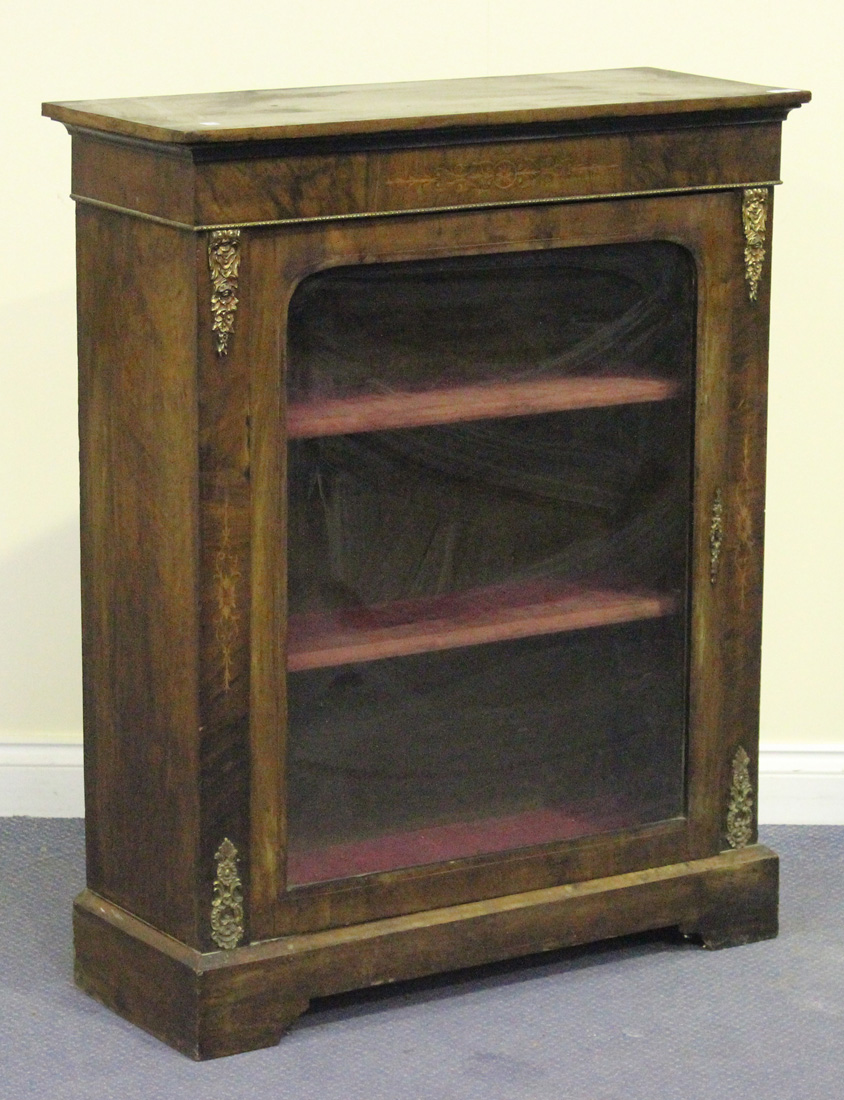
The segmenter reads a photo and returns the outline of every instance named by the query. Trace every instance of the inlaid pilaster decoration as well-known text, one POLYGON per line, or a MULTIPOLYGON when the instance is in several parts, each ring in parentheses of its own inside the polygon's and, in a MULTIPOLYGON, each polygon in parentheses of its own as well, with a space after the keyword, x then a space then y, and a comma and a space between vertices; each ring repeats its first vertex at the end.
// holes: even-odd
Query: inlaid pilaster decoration
POLYGON ((211 307, 217 355, 227 355, 229 342, 234 330, 234 322, 238 301, 237 295, 240 258, 240 229, 225 229, 212 231, 209 239, 208 256, 212 284, 211 307))
POLYGON ((711 510, 709 543, 710 555, 710 581, 713 586, 717 582, 723 539, 723 502, 721 490, 717 489, 714 496, 711 510))
POLYGON ((217 869, 211 911, 212 940, 222 949, 234 949, 244 936, 244 917, 242 884, 237 868, 237 849, 229 839, 225 838, 215 854, 217 869))
POLYGON ((226 498, 223 508, 223 520, 220 546, 216 554, 214 576, 216 603, 215 636, 219 649, 222 666, 224 691, 228 692, 231 688, 233 659, 239 634, 240 614, 238 606, 238 591, 241 574, 238 565, 238 559, 233 551, 229 518, 229 502, 226 498))
POLYGON ((765 248, 768 192, 767 188, 751 188, 743 190, 742 217, 746 244, 744 252, 745 274, 748 285, 749 298, 753 301, 757 300, 759 283, 766 253, 765 248))
POLYGON ((727 818, 726 838, 730 848, 737 849, 745 847, 750 843, 752 836, 753 802, 753 791, 749 771, 749 757, 743 747, 738 747, 732 761, 730 796, 727 818))

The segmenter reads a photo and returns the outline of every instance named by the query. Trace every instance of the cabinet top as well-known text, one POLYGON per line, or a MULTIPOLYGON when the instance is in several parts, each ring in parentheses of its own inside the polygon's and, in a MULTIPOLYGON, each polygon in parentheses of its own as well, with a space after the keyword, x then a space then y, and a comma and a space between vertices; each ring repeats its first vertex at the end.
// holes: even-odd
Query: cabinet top
POLYGON ((729 81, 650 68, 634 68, 570 73, 343 86, 44 103, 42 113, 69 126, 152 141, 191 145, 223 142, 273 140, 545 123, 771 109, 783 112, 810 100, 810 92, 729 81))

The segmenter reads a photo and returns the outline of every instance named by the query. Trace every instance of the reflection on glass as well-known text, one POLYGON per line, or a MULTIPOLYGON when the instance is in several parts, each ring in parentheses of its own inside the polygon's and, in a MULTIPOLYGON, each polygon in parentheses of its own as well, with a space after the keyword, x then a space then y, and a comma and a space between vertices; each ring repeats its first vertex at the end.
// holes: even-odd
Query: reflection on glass
POLYGON ((676 245, 653 243, 354 267, 320 273, 302 282, 291 303, 288 339, 289 517, 289 832, 288 879, 293 885, 515 848, 657 821, 682 813, 685 730, 686 575, 689 536, 694 307, 694 277, 690 257, 676 245))

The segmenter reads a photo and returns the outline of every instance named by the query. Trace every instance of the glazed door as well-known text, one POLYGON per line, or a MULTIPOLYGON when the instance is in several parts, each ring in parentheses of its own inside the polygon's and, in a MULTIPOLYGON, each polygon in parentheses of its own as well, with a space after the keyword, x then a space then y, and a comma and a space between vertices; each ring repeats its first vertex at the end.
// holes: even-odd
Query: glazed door
POLYGON ((719 849, 717 824, 698 794, 720 732, 711 693, 703 720, 692 672, 712 640, 702 629, 713 594, 701 582, 704 545, 694 503, 709 493, 712 427, 723 413, 700 389, 726 362, 729 349, 706 317, 730 258, 710 229, 725 195, 394 220, 306 234, 287 242, 288 302, 285 327, 287 541, 281 567, 287 595, 284 928, 324 927, 686 859, 719 849))

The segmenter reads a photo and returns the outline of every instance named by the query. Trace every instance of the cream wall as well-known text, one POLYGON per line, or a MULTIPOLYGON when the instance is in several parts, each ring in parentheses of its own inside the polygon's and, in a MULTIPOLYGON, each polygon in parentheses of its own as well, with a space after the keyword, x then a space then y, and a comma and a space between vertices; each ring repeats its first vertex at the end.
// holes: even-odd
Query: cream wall
POLYGON ((844 146, 837 129, 844 107, 840 54, 844 25, 840 4, 811 0, 799 6, 784 0, 710 0, 705 4, 664 0, 565 2, 554 0, 433 0, 418 5, 385 0, 291 0, 190 3, 154 0, 127 8, 98 0, 78 0, 72 5, 36 0, 27 5, 7 5, 3 20, 2 127, 3 293, 0 306, 0 743, 74 741, 80 736, 73 230, 69 185, 69 139, 61 126, 38 117, 41 100, 521 73, 643 65, 814 90, 815 100, 786 123, 782 174, 787 186, 777 190, 771 366, 770 446, 762 722, 764 743, 844 743, 844 682, 840 625, 844 619, 844 583, 839 563, 844 540, 842 496, 844 373, 838 334, 844 291, 842 221, 844 146))

